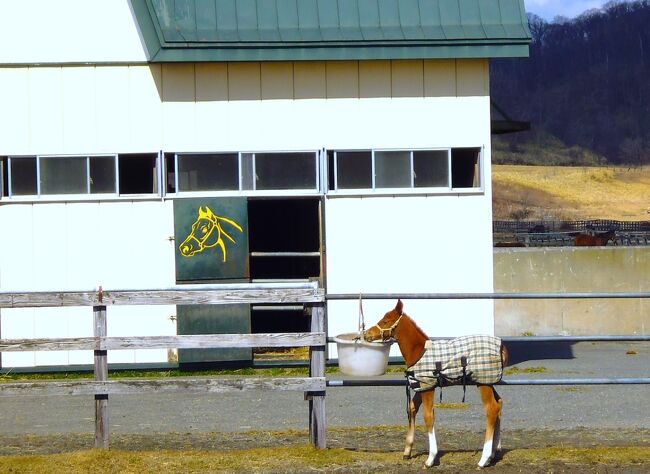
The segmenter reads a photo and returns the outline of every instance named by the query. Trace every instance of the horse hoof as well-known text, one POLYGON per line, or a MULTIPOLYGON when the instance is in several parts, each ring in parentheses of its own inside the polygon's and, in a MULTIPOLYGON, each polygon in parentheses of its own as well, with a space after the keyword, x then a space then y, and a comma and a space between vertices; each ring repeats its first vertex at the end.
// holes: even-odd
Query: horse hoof
POLYGON ((489 466, 492 459, 491 457, 484 459, 482 457, 478 464, 479 469, 480 468, 483 468, 489 466))
POLYGON ((429 457, 425 463, 425 468, 430 468, 437 464, 438 459, 437 455, 433 457, 429 457))

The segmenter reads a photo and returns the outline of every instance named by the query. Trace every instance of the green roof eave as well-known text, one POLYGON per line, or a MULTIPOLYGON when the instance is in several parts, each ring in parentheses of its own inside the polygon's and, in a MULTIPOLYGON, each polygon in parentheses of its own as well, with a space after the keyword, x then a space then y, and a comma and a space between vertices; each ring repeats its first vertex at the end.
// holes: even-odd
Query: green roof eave
POLYGON ((208 2, 196 0, 129 0, 149 62, 260 61, 422 59, 528 57, 531 37, 522 0, 247 0, 215 0, 208 2))
POLYGON ((297 47, 289 48, 285 47, 243 48, 229 47, 225 48, 211 47, 173 47, 159 48, 149 61, 153 63, 173 62, 266 61, 371 60, 408 59, 488 58, 529 57, 528 44, 518 44, 456 45, 395 45, 342 47, 322 46, 297 47))

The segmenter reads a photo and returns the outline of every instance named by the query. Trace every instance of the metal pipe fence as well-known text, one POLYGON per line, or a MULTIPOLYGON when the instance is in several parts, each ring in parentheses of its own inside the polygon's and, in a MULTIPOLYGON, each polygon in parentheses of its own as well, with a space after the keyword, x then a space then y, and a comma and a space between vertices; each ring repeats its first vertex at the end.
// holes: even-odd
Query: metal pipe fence
MULTIPOLYGON (((499 300, 506 299, 615 299, 650 298, 650 292, 573 292, 563 293, 541 292, 503 292, 499 293, 412 293, 390 294, 371 293, 351 294, 327 294, 326 300, 384 299, 388 300, 403 299, 459 300, 466 299, 476 300, 481 299, 499 300)), ((611 385, 650 384, 650 377, 637 377, 633 378, 576 378, 548 379, 502 379, 497 385, 611 385)), ((505 342, 561 342, 565 343, 588 342, 645 342, 650 341, 650 335, 594 335, 590 336, 505 336, 500 338, 505 342)), ((399 386, 403 386, 407 383, 404 378, 398 379, 376 379, 338 380, 326 380, 327 387, 399 386)), ((327 343, 333 343, 335 338, 327 337, 327 343)), ((452 339, 452 337, 434 338, 440 340, 452 339)))

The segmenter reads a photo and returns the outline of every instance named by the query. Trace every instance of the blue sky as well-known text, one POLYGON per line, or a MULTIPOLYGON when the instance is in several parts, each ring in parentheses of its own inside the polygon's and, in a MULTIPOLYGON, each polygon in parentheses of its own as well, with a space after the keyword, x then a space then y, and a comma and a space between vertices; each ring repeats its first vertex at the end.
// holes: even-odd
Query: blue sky
POLYGON ((527 13, 533 13, 548 21, 552 21, 557 16, 563 16, 569 18, 573 18, 579 15, 585 11, 594 8, 599 8, 609 0, 524 0, 527 13))

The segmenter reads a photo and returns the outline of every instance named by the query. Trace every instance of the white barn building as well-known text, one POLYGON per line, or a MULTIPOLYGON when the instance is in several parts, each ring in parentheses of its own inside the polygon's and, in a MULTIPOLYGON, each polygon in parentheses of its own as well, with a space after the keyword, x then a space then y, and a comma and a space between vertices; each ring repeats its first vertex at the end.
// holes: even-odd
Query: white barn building
MULTIPOLYGON (((4 24, 0 35, 0 291, 166 288, 189 281, 292 281, 319 277, 329 294, 448 292, 491 292, 493 288, 491 219, 489 58, 527 57, 530 38, 522 0, 55 0, 0 0, 4 24), (183 270, 179 216, 195 203, 238 205, 240 229, 227 227, 235 242, 211 248, 213 262, 224 263, 237 244, 243 250, 240 268, 217 274, 183 270)), ((220 309, 196 316, 188 308, 119 306, 108 308, 108 335, 168 335, 183 331, 219 330, 220 309)), ((431 337, 494 332, 492 301, 405 301, 405 308, 431 337)), ((89 308, 1 309, 1 338, 77 337, 93 335, 89 308)), ((288 310, 270 313, 254 308, 227 317, 229 330, 267 331, 304 325, 304 318, 288 310)), ((3 353, 2 368, 91 365, 92 351, 3 353)), ((328 302, 328 336, 357 329, 358 301, 328 302)), ((111 351, 108 362, 115 364, 162 364, 171 360, 167 350, 111 351)), ((395 303, 393 299, 364 301, 366 321, 372 324, 395 303)), ((223 358, 247 359, 240 353, 223 358)), ((204 360, 187 355, 187 363, 204 360)))

